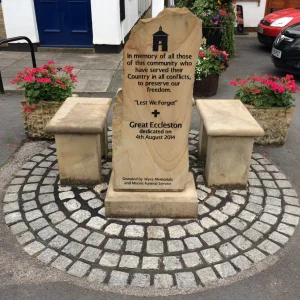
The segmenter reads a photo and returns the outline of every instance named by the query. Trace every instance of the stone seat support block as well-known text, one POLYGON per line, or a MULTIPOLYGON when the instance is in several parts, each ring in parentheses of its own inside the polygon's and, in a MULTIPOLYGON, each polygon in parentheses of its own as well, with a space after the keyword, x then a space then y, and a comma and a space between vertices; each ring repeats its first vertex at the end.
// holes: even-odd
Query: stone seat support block
POLYGON ((206 159, 205 173, 208 186, 246 186, 248 179, 252 150, 253 150, 254 137, 264 135, 264 131, 244 106, 240 100, 198 100, 196 105, 200 115, 199 155, 201 159, 206 159))
POLYGON ((112 100, 109 98, 87 98, 71 97, 66 100, 45 128, 46 132, 55 134, 59 170, 61 183, 67 185, 94 185, 100 183, 102 179, 101 156, 107 156, 107 128, 106 121, 112 100))

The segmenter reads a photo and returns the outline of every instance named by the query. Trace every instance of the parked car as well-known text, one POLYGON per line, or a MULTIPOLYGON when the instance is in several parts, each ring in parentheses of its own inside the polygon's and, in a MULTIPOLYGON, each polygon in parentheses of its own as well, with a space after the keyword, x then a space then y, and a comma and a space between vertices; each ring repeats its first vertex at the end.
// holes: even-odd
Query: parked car
POLYGON ((286 27, 294 24, 300 22, 300 8, 289 8, 287 9, 279 10, 265 16, 260 22, 257 29, 258 39, 259 42, 267 46, 271 47, 276 38, 282 29, 286 28, 286 27))
POLYGON ((300 22, 283 29, 280 33, 275 40, 272 50, 272 60, 275 66, 276 67, 284 70, 288 72, 296 74, 300 74, 300 22))

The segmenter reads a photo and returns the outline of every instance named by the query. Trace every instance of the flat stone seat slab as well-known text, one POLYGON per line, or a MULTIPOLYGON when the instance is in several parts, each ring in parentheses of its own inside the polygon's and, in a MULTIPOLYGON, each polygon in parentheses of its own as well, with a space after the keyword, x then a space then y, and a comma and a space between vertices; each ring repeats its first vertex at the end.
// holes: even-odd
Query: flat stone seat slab
POLYGON ((257 136, 264 136, 264 130, 260 127, 256 121, 245 107, 241 101, 237 100, 198 100, 196 104, 201 117, 205 125, 207 135, 212 136, 248 136, 252 137, 257 136))
POLYGON ((205 173, 208 186, 230 186, 234 187, 241 186, 246 186, 247 182, 250 165, 251 155, 253 149, 254 137, 264 135, 264 131, 244 106, 240 100, 198 100, 196 105, 200 115, 199 157, 206 160, 205 173))
POLYGON ((50 133, 54 133, 57 147, 58 163, 61 183, 67 185, 94 185, 102 182, 102 175, 101 156, 107 156, 108 149, 107 146, 107 130, 106 121, 112 100, 109 98, 89 98, 69 97, 63 104, 47 125, 45 131, 50 133))
POLYGON ((58 111, 48 124, 47 123, 46 131, 52 133, 77 133, 75 134, 82 133, 102 133, 106 126, 105 126, 107 115, 109 111, 112 100, 111 98, 99 98, 71 97, 66 100, 58 111))

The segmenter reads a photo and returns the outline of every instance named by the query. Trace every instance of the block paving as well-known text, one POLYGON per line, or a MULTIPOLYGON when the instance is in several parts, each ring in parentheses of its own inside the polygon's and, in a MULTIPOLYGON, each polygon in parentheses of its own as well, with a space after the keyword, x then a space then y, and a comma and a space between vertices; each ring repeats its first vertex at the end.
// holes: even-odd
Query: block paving
MULTIPOLYGON (((259 154, 253 153, 247 190, 219 190, 205 186, 203 164, 198 160, 196 146, 190 149, 190 171, 194 174, 199 204, 199 215, 197 220, 188 220, 164 218, 144 219, 110 219, 105 217, 105 196, 111 172, 111 159, 102 161, 104 182, 96 187, 69 187, 60 185, 55 145, 52 145, 39 154, 31 158, 16 175, 7 189, 3 209, 6 224, 26 252, 46 264, 76 277, 86 277, 89 282, 96 282, 110 286, 167 289, 189 290, 198 286, 207 286, 223 278, 233 276, 247 269, 283 248, 293 234, 299 222, 300 208, 297 194, 288 180, 271 162, 259 154)), ((198 132, 193 130, 189 136, 190 145, 198 143, 198 132)), ((111 152, 111 132, 109 132, 109 148, 111 152)))

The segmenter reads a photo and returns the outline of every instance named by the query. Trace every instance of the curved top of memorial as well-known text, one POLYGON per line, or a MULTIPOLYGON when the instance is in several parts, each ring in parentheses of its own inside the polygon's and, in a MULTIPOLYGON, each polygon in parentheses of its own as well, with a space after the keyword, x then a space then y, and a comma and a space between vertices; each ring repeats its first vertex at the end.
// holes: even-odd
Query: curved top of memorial
POLYGON ((201 41, 202 33, 202 25, 201 20, 194 15, 186 8, 166 8, 154 18, 141 19, 132 29, 129 39, 125 45, 124 50, 137 49, 139 53, 152 52, 153 41, 152 37, 158 37, 156 36, 165 37, 169 36, 173 37, 168 41, 168 52, 173 52, 186 42, 187 36, 188 38, 193 31, 193 37, 192 41, 201 41))

